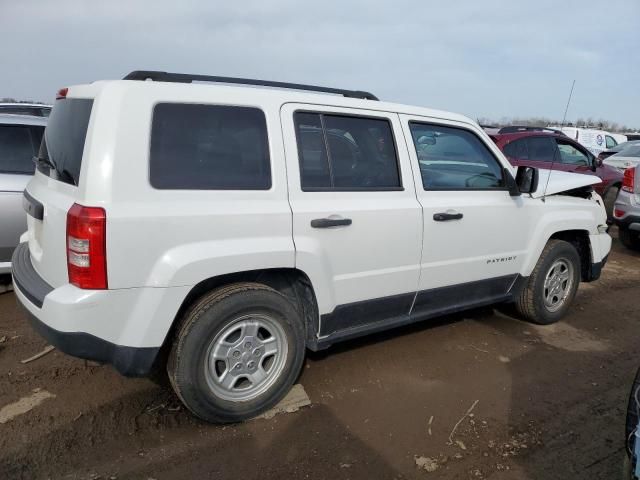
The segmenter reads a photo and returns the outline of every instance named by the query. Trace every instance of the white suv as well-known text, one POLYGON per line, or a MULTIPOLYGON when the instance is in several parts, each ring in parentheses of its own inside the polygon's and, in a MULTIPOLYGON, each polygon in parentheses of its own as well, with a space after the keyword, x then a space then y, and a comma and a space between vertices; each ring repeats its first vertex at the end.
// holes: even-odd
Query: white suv
POLYGON ((346 339, 482 305, 511 301, 526 319, 543 325, 559 320, 569 308, 579 282, 597 279, 611 246, 602 199, 590 189, 597 177, 560 172, 538 171, 527 166, 516 171, 477 124, 462 115, 382 102, 369 93, 280 83, 156 72, 134 72, 121 81, 103 81, 61 90, 50 117, 39 155, 38 169, 23 195, 29 227, 13 257, 14 287, 36 330, 61 350, 75 356, 110 363, 124 375, 139 376, 165 369, 177 394, 192 412, 208 421, 227 422, 253 417, 281 400, 298 376, 306 349, 319 350, 346 339))

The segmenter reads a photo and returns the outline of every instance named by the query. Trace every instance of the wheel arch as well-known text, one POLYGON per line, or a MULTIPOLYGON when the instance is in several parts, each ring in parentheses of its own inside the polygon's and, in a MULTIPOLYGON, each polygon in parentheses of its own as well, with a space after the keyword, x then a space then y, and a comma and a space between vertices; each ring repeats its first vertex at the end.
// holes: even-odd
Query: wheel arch
POLYGON ((212 290, 222 286, 240 282, 252 282, 264 284, 278 291, 291 301, 299 312, 304 322, 306 345, 310 344, 316 336, 319 326, 319 314, 315 291, 308 275, 304 272, 295 268, 270 268, 237 272, 209 277, 194 285, 185 297, 172 321, 155 364, 164 364, 171 347, 179 321, 191 305, 201 297, 212 290))
POLYGON ((573 245, 576 249, 580 258, 581 266, 581 281, 589 281, 593 256, 591 250, 591 244, 588 230, 574 229, 572 230, 564 230, 553 233, 547 241, 555 239, 565 241, 573 245))

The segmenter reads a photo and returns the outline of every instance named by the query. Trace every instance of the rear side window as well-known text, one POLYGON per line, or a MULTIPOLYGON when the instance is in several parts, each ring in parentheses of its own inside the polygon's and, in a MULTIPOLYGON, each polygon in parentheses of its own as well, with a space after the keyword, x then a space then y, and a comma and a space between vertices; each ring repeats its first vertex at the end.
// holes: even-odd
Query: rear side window
POLYGON ((33 158, 36 154, 39 147, 44 127, 15 125, 0 125, 0 173, 21 174, 33 174, 34 170, 34 165, 33 158))
POLYGON ((385 119, 367 117, 298 112, 294 116, 298 146, 301 175, 301 188, 306 191, 318 190, 323 191, 398 190, 402 188, 400 178, 395 143, 390 122, 385 119))
POLYGON ((191 104, 164 103, 155 105, 152 126, 150 156, 150 184, 157 189, 232 190, 266 190, 271 188, 271 175, 266 120, 264 114, 260 109, 247 107, 191 104))
POLYGON ((511 142, 504 147, 504 151, 505 155, 511 158, 515 159, 526 160, 529 158, 526 143, 524 139, 520 140, 516 140, 511 142))
POLYGON ((528 137, 526 140, 529 159, 533 161, 544 162, 552 162, 557 160, 557 148, 554 139, 550 137, 528 137))
POLYGON ((57 100, 49 118, 38 156, 52 164, 55 168, 46 168, 41 161, 38 167, 40 171, 60 181, 73 185, 78 185, 87 131, 93 104, 93 99, 79 99, 67 98, 65 99, 57 100))

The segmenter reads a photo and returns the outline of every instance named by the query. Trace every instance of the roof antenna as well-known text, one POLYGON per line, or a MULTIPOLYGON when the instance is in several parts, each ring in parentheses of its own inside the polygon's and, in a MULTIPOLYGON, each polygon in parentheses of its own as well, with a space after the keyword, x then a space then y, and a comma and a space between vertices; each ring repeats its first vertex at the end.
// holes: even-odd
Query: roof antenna
MULTIPOLYGON (((565 109, 563 119, 561 124, 560 131, 562 132, 564 127, 568 110, 574 89, 575 84, 576 80, 574 78, 571 88, 567 103, 565 109)), ((560 152, 557 148, 554 152, 554 154, 548 176, 543 195, 542 200, 544 203, 546 200, 546 194, 548 187, 549 181, 552 174, 553 168, 554 162, 555 164, 556 154, 560 152)))

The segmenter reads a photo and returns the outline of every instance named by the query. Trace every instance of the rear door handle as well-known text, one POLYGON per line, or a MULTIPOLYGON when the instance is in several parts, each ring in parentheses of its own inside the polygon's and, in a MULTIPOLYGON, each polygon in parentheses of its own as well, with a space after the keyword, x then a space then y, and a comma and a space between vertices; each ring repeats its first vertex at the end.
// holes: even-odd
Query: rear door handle
POLYGON ((443 212, 441 213, 435 213, 433 216, 433 220, 439 222, 453 220, 459 220, 463 218, 463 214, 462 213, 454 212, 443 212))
POLYGON ((311 220, 311 228, 327 228, 343 226, 348 226, 352 224, 352 220, 348 218, 320 218, 311 220))

